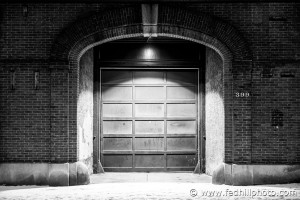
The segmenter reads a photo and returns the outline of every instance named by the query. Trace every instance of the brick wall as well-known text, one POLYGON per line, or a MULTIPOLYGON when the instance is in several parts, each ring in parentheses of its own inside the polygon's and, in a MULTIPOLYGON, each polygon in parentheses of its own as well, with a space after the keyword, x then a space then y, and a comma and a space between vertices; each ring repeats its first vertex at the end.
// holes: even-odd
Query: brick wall
POLYGON ((253 133, 252 138, 252 162, 256 163, 285 164, 283 163, 295 164, 300 162, 300 122, 300 78, 299 62, 274 61, 272 62, 263 62, 255 63, 255 67, 253 70, 253 100, 252 129, 253 133))
POLYGON ((196 12, 207 13, 229 23, 239 30, 248 42, 253 54, 253 58, 256 60, 286 59, 299 59, 300 55, 299 46, 300 48, 299 35, 299 15, 300 3, 212 3, 210 4, 190 4, 185 5, 196 12))
MULTIPOLYGON (((127 5, 99 4, 28 4, 28 13, 26 17, 22 11, 22 4, 0 4, 0 65, 1 88, 0 113, 1 124, 0 137, 0 161, 46 161, 61 162, 77 160, 77 131, 71 127, 77 127, 76 92, 77 77, 68 71, 69 63, 56 65, 49 62, 53 43, 60 33, 78 19, 84 17, 89 13, 96 11, 103 13, 110 7, 123 7, 127 5), (33 89, 34 71, 40 71, 41 85, 38 91, 33 89), (16 90, 10 90, 10 70, 16 70, 16 90)), ((226 143, 225 156, 227 162, 248 163, 300 163, 299 142, 299 114, 299 67, 300 63, 299 20, 300 3, 181 3, 172 5, 190 9, 193 14, 208 14, 235 27, 245 39, 252 53, 253 61, 247 60, 233 63, 234 92, 250 92, 250 98, 233 98, 234 127, 231 132, 227 131, 225 139, 226 143), (281 115, 282 123, 278 130, 274 130, 272 119, 278 122, 281 115)), ((175 17, 169 16, 182 15, 166 11, 160 21, 166 24, 171 23, 177 23, 182 27, 200 26, 193 18, 188 16, 182 21, 174 21, 175 17)), ((137 28, 130 29, 120 25, 118 31, 126 33, 136 33, 137 28)), ((112 16, 101 21, 103 27, 112 25, 112 16)), ((118 17, 125 15, 122 22, 137 20, 122 12, 118 17)), ((160 30, 176 34, 181 34, 179 29, 172 28, 160 30)), ((221 31, 217 39, 225 41, 228 33, 221 31)), ((229 46, 236 41, 232 37, 228 47, 233 51, 235 46, 229 46)), ((89 31, 93 24, 78 31, 89 31)), ((111 32, 106 35, 98 35, 97 37, 109 38, 111 32)), ((206 27, 213 27, 217 24, 210 24, 206 27)), ((232 102, 225 102, 225 105, 231 105, 232 102)))
POLYGON ((0 72, 0 106, 1 110, 0 115, 1 124, 0 137, 0 162, 6 161, 9 162, 13 161, 24 162, 48 162, 50 158, 50 84, 49 71, 47 67, 44 63, 38 63, 9 63, 1 64, 0 72), (11 90, 11 71, 15 71, 15 88, 11 90), (38 89, 35 89, 35 72, 39 72, 39 80, 38 89))

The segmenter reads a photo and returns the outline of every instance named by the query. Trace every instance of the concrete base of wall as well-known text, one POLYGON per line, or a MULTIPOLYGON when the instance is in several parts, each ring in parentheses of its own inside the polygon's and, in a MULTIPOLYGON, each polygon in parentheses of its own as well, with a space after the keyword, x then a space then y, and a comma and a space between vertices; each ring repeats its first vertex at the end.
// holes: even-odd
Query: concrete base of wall
POLYGON ((0 164, 0 185, 41 185, 60 186, 81 185, 90 184, 90 179, 87 166, 81 162, 77 162, 75 163, 54 164, 42 163, 4 163, 0 164))
POLYGON ((221 184, 241 186, 246 185, 276 184, 295 183, 300 183, 300 165, 245 165, 227 164, 223 163, 215 169, 213 173, 212 180, 212 184, 221 184))

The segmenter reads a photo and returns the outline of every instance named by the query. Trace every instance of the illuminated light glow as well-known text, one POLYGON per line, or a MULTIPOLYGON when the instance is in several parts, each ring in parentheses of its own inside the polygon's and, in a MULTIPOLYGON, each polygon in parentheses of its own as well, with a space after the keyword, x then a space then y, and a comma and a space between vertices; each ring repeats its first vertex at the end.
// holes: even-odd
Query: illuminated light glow
POLYGON ((155 59, 155 54, 152 48, 149 47, 145 49, 144 52, 143 58, 146 59, 155 59))

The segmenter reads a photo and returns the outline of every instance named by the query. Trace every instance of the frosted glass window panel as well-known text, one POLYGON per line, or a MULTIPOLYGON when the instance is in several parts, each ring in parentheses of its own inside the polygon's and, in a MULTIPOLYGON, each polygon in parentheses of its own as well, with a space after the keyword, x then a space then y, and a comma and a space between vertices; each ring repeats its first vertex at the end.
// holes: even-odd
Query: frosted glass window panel
POLYGON ((197 110, 196 105, 197 104, 167 104, 167 116, 170 117, 196 117, 197 110))
POLYGON ((195 89, 197 88, 193 87, 167 87, 167 99, 170 100, 174 99, 177 100, 185 100, 190 99, 194 100, 196 98, 195 89))
POLYGON ((138 134, 163 134, 164 132, 164 121, 135 121, 135 133, 138 134))
POLYGON ((167 133, 170 134, 196 134, 196 121, 167 121, 167 133))
POLYGON ((103 104, 103 117, 131 117, 132 115, 132 104, 103 104))
POLYGON ((137 84, 160 84, 164 83, 164 72, 150 71, 136 71, 138 72, 134 72, 134 83, 137 84))
POLYGON ((164 87, 136 87, 136 99, 139 100, 160 100, 165 99, 165 91, 164 87))
POLYGON ((113 100, 120 100, 118 101, 127 100, 131 100, 132 98, 132 87, 102 87, 102 96, 104 101, 113 100))
POLYGON ((164 115, 164 105, 162 104, 135 104, 136 108, 135 106, 136 117, 163 117, 164 115))
POLYGON ((132 82, 132 72, 128 71, 109 71, 103 70, 101 73, 101 79, 102 83, 107 84, 117 84, 115 83, 122 84, 131 84, 132 82))
POLYGON ((104 143, 103 141, 104 146, 103 149, 107 151, 117 151, 132 150, 132 138, 104 138, 104 143))
POLYGON ((132 134, 132 121, 103 121, 103 134, 132 134))
POLYGON ((167 72, 167 83, 170 84, 196 84, 197 77, 195 72, 167 72))

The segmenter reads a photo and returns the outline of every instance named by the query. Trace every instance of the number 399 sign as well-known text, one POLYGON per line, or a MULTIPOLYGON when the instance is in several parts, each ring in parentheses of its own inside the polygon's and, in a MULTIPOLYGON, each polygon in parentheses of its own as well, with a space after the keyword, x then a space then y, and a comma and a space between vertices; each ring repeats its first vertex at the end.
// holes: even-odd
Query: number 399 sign
POLYGON ((248 92, 236 92, 235 95, 235 97, 249 97, 250 95, 250 93, 248 92))

